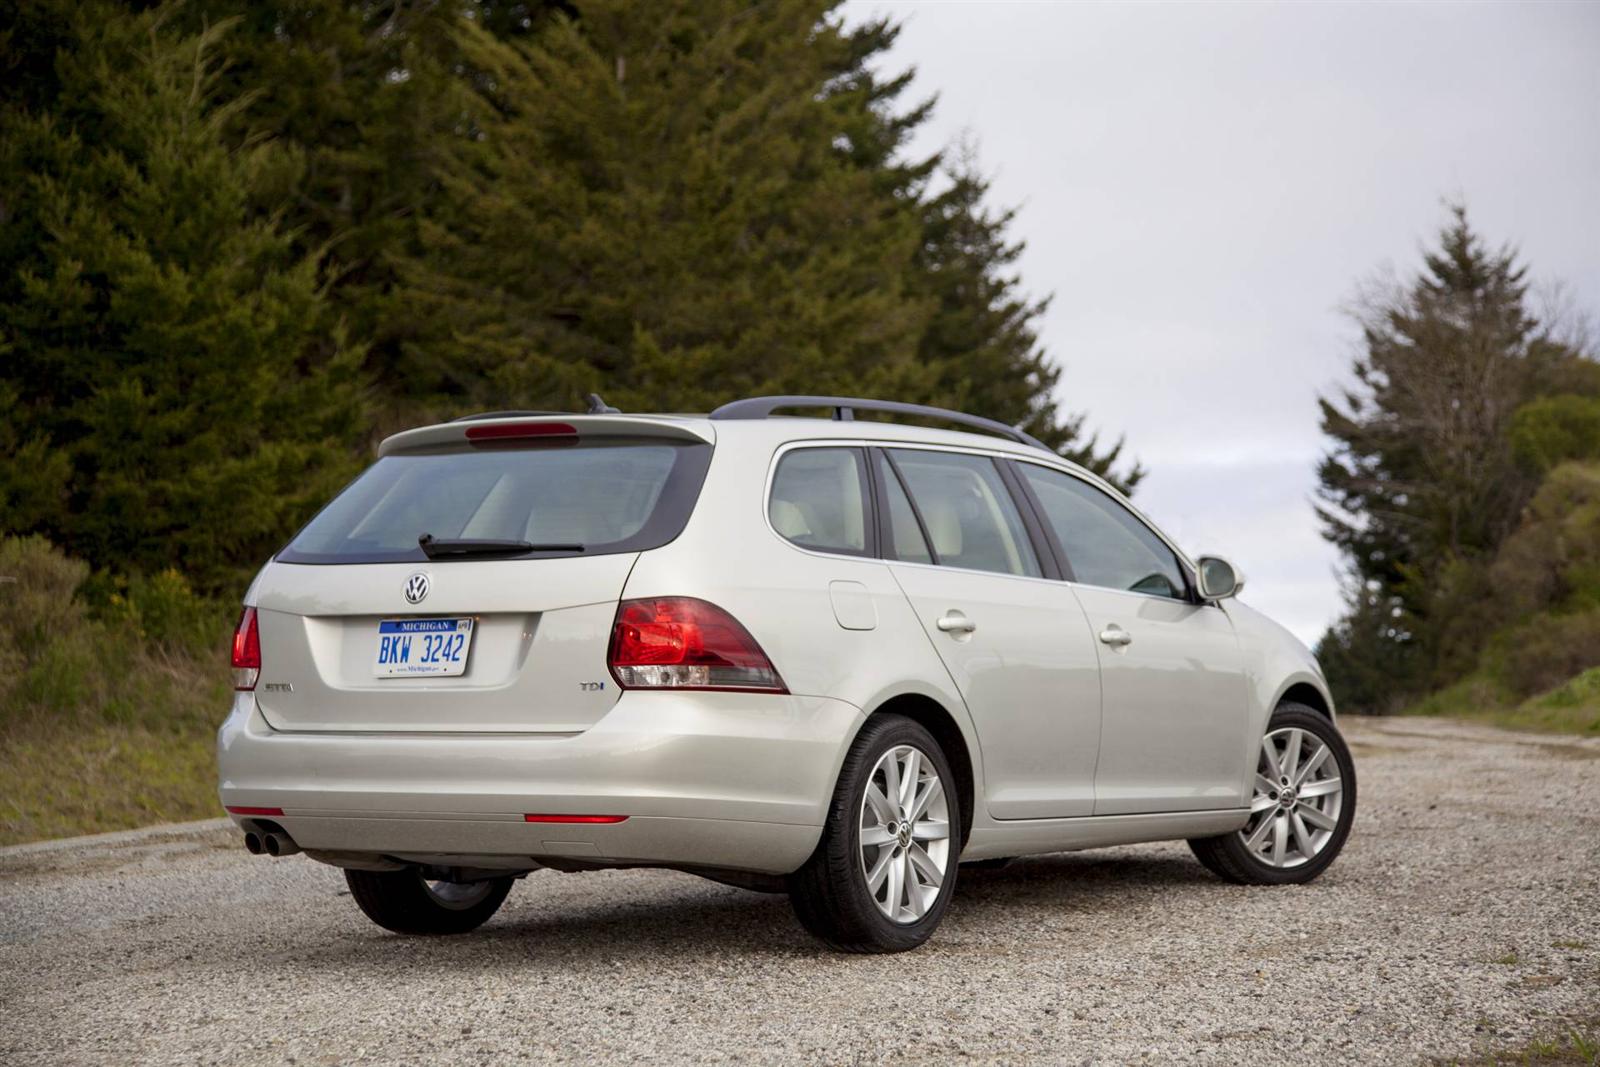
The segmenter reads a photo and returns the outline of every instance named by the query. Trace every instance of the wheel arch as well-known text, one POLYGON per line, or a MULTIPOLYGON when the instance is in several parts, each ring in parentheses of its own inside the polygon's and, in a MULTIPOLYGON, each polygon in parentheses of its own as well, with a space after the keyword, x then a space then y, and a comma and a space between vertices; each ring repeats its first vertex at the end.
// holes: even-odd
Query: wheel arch
POLYGON ((1327 692, 1309 679, 1300 679, 1289 682, 1279 694, 1272 706, 1274 710, 1285 701, 1293 701, 1307 706, 1325 716, 1331 721, 1336 720, 1332 702, 1327 692))
POLYGON ((919 693, 902 693, 886 700, 874 708, 864 720, 863 724, 875 715, 897 714, 915 721, 930 733, 939 744, 951 766, 960 798, 960 845, 964 847, 970 835, 977 790, 973 754, 955 717, 937 700, 919 693))

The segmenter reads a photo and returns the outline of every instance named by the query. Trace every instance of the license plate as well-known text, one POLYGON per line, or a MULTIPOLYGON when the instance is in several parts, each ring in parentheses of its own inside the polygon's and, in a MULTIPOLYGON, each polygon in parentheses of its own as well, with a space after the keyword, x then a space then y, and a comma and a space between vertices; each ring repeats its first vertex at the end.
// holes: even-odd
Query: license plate
POLYGON ((471 618, 446 618, 442 619, 404 619, 380 621, 373 673, 378 677, 457 676, 464 673, 475 621, 471 618))

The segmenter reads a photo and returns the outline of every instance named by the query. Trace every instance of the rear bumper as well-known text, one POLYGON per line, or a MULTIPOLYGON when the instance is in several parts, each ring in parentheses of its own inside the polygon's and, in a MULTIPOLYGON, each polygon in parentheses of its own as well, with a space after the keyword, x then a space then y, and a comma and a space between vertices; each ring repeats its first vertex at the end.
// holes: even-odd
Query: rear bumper
POLYGON ((276 821, 305 850, 417 858, 472 856, 476 866, 498 856, 507 868, 551 857, 600 863, 714 867, 777 874, 797 869, 815 847, 844 752, 862 717, 857 707, 829 698, 696 692, 654 693, 630 691, 595 726, 578 735, 346 734, 278 732, 266 724, 249 694, 239 694, 217 738, 222 804, 283 809, 276 821), (622 815, 628 819, 614 824, 527 823, 526 813, 622 815))

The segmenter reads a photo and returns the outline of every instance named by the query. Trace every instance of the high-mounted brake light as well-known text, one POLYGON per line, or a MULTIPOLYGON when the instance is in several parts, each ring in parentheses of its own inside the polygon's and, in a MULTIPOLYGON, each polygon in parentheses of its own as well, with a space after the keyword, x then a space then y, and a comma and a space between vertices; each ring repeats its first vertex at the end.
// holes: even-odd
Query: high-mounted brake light
POLYGON ((674 597, 622 601, 618 609, 608 655, 610 670, 622 688, 701 689, 787 693, 785 686, 768 657, 747 630, 725 610, 696 598, 674 597))
POLYGON ((616 824, 626 821, 629 816, 621 815, 604 815, 582 814, 573 815, 557 814, 524 814, 524 821, 530 823, 596 824, 616 824))
POLYGON ((572 424, 556 422, 520 422, 470 426, 465 431, 466 440, 476 445, 489 445, 531 440, 547 440, 553 443, 564 443, 577 440, 578 431, 572 424))
POLYGON ((231 660, 234 688, 240 691, 253 691, 256 686, 262 664, 256 608, 244 607, 234 635, 231 660))

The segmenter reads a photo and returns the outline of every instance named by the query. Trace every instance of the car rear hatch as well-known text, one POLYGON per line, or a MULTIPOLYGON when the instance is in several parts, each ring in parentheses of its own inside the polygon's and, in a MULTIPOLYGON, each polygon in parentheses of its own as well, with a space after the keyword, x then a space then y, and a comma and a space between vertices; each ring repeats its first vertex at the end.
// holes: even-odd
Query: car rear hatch
POLYGON ((692 510, 710 460, 712 430, 703 421, 598 416, 479 419, 410 431, 384 441, 378 461, 312 520, 260 575, 248 600, 255 608, 262 658, 255 699, 270 726, 283 731, 358 732, 574 733, 603 717, 619 695, 607 668, 607 649, 618 600, 638 553, 676 538, 692 510))

